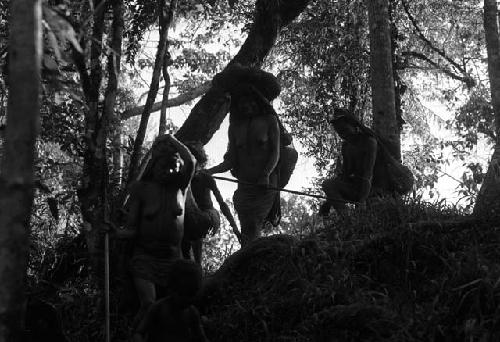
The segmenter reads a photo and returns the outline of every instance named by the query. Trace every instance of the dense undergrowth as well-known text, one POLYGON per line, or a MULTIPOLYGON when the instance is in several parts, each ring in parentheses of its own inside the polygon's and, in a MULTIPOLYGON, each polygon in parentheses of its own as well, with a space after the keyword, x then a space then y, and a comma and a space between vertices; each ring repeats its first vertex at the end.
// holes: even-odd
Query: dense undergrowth
MULTIPOLYGON (((308 227, 310 234, 301 239, 285 234, 270 236, 260 239, 229 257, 216 272, 207 277, 205 290, 199 302, 207 335, 211 341, 486 341, 500 341, 500 223, 475 220, 452 208, 420 202, 381 202, 366 209, 353 211, 346 217, 335 217, 322 221, 314 218, 315 224, 308 227)), ((80 275, 68 280, 46 299, 54 303, 62 314, 63 326, 70 341, 94 341, 103 339, 102 290, 86 281, 88 275, 80 275)), ((120 312, 118 291, 112 292, 112 341, 126 341, 131 316, 120 312)))
POLYGON ((211 279, 206 293, 205 312, 209 320, 205 326, 212 341, 496 341, 500 340, 500 271, 499 266, 500 226, 485 222, 479 223, 453 209, 422 203, 390 203, 384 202, 365 210, 353 212, 348 217, 332 219, 308 238, 300 241, 285 235, 265 238, 232 256, 211 279))

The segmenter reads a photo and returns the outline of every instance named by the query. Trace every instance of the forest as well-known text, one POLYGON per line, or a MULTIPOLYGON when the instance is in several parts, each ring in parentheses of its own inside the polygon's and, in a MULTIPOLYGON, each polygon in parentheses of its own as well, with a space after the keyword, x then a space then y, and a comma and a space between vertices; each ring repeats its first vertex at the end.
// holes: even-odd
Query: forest
MULTIPOLYGON (((492 0, 18 0, 0 2, 0 342, 39 341, 319 341, 500 341, 500 55, 499 4, 492 0), (153 281, 154 302, 142 319, 143 299, 132 265, 138 247, 116 236, 130 223, 137 200, 155 202, 156 190, 147 190, 146 175, 159 173, 154 166, 163 140, 178 148, 178 173, 192 165, 191 178, 176 181, 175 200, 162 198, 168 211, 187 208, 199 156, 191 165, 190 142, 206 148, 208 169, 214 171, 244 149, 231 131, 238 121, 233 117, 239 80, 228 82, 231 70, 252 70, 280 85, 259 93, 276 123, 276 141, 282 141, 286 131, 299 159, 289 184, 273 183, 268 171, 264 187, 278 193, 279 224, 266 224, 247 242, 248 231, 238 191, 249 185, 239 176, 253 167, 214 177, 216 209, 221 212, 220 227, 204 237, 199 286, 186 314, 170 314, 151 319, 154 306, 166 303, 176 310, 174 294, 164 294, 153 281), (388 145, 392 160, 411 174, 411 187, 399 193, 368 194, 361 200, 348 200, 325 215, 321 202, 333 200, 324 184, 338 176, 347 163, 344 145, 348 140, 335 125, 339 107, 352 114, 359 127, 388 145), (167 333, 195 317, 200 336, 188 338, 167 333), (220 190, 230 183, 239 189, 233 195, 220 190)), ((354 176, 373 185, 379 174, 354 176)), ((184 222, 174 221, 182 237, 184 222)), ((193 287, 178 278, 178 287, 193 287)), ((276 155, 284 154, 283 146, 277 144, 276 155)), ((272 167, 280 168, 283 162, 276 159, 272 167)))

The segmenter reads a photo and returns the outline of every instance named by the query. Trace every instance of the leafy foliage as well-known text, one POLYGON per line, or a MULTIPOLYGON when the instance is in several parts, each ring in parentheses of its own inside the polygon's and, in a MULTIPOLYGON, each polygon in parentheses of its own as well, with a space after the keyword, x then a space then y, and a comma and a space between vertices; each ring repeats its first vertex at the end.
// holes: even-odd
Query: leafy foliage
POLYGON ((444 160, 439 155, 439 151, 436 151, 436 145, 439 141, 436 139, 429 139, 429 141, 416 143, 405 155, 405 162, 411 169, 417 171, 414 173, 415 179, 415 188, 420 189, 428 187, 432 188, 437 181, 440 175, 439 173, 440 167, 444 160))
MULTIPOLYGON (((351 1, 337 1, 333 3, 318 0, 310 3, 307 9, 296 22, 289 26, 280 39, 275 54, 269 63, 278 69, 283 88, 281 97, 284 121, 293 128, 293 133, 306 148, 308 156, 314 156, 316 167, 322 176, 328 174, 333 160, 337 159, 339 143, 325 119, 336 105, 351 108, 369 125, 371 109, 369 79, 369 53, 366 11, 363 2, 351 1)), ((422 99, 448 103, 452 111, 462 94, 468 92, 474 84, 480 83, 480 76, 484 71, 484 39, 482 35, 482 16, 479 1, 449 2, 424 1, 414 2, 398 0, 391 2, 390 10, 397 95, 400 97, 405 136, 414 136, 429 146, 435 143, 435 138, 431 136, 427 120, 436 115, 422 103, 422 99), (460 82, 447 82, 446 78, 460 82)), ((417 164, 426 164, 426 155, 416 163, 419 153, 418 148, 409 152, 408 158, 417 164)), ((427 177, 417 169, 412 170, 428 185, 436 181, 437 177, 427 177)), ((473 125, 470 125, 470 139, 474 138, 473 125)), ((437 168, 438 162, 428 166, 437 168)))
POLYGON ((157 1, 149 0, 147 1, 134 1, 128 2, 128 11, 131 13, 130 24, 126 26, 126 30, 124 36, 127 40, 127 44, 125 48, 125 53, 127 62, 130 63, 135 59, 136 55, 140 48, 140 43, 144 34, 155 21, 157 17, 157 1))
MULTIPOLYGON (((481 2, 477 0, 465 1, 435 1, 429 0, 414 2, 404 0, 395 2, 393 13, 398 24, 398 38, 400 52, 406 59, 407 66, 413 66, 420 70, 432 72, 451 71, 443 73, 448 76, 461 76, 467 78, 473 78, 473 73, 483 68, 482 63, 484 48, 484 37, 482 31, 482 21, 481 2), (414 51, 420 52, 429 59, 422 58, 418 55, 407 54, 414 51), (434 64, 428 62, 432 60, 434 64)), ((468 88, 477 81, 473 80, 462 79, 468 88)))
POLYGON ((494 117, 489 91, 486 87, 480 85, 473 90, 469 95, 464 105, 457 109, 457 113, 453 121, 448 124, 454 127, 463 140, 462 143, 463 147, 470 149, 477 144, 481 134, 491 142, 495 142, 494 117))
POLYGON ((3 51, 5 49, 8 39, 7 39, 9 34, 8 27, 8 19, 10 15, 10 5, 8 1, 1 1, 0 4, 0 51, 3 51))
POLYGON ((281 206, 282 218, 277 231, 273 231, 273 233, 280 233, 289 234, 299 238, 303 238, 313 233, 318 219, 313 213, 313 210, 316 210, 315 205, 317 201, 310 198, 306 198, 295 195, 288 194, 288 195, 281 195, 281 206))
MULTIPOLYGON (((61 100, 57 104, 52 101, 48 101, 42 115, 41 120, 42 124, 41 137, 44 141, 52 142, 58 144, 62 150, 75 157, 82 156, 83 152, 83 117, 82 113, 84 109, 81 104, 75 102, 70 100, 61 100)), ((58 98, 58 95, 53 96, 58 98)))
POLYGON ((368 100, 368 74, 369 59, 367 43, 366 15, 362 1, 343 1, 331 2, 318 0, 311 3, 296 23, 292 23, 286 30, 278 43, 275 63, 281 65, 279 75, 283 88, 281 99, 283 103, 284 120, 290 127, 294 127, 294 133, 302 144, 306 146, 310 154, 317 156, 317 166, 321 171, 327 166, 325 161, 335 159, 333 154, 338 141, 330 133, 331 129, 325 121, 335 106, 344 106, 355 110, 361 117, 368 111, 370 104, 368 100))

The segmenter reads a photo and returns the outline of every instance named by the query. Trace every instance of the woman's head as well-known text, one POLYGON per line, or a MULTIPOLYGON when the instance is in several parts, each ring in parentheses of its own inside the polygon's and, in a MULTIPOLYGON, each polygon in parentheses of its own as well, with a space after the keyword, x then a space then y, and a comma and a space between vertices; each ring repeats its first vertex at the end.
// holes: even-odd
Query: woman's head
POLYGON ((363 126, 354 116, 351 112, 346 109, 342 108, 335 108, 333 117, 328 120, 333 126, 336 131, 343 140, 348 140, 361 132, 363 126))
POLYGON ((153 180, 161 183, 165 183, 170 181, 172 176, 178 173, 182 164, 182 161, 178 153, 168 156, 161 156, 152 159, 152 169, 151 171, 153 180))
POLYGON ((151 158, 142 178, 151 180, 162 183, 169 182, 174 174, 178 173, 183 164, 181 157, 174 145, 169 141, 161 137, 156 139, 151 148, 151 158))
POLYGON ((351 122, 348 121, 344 119, 339 120, 332 123, 334 128, 340 137, 345 140, 348 140, 360 132, 359 127, 351 122))
POLYGON ((274 112, 274 110, 268 100, 252 85, 247 83, 243 83, 234 88, 231 92, 231 104, 230 111, 233 117, 252 117, 269 113, 274 112))

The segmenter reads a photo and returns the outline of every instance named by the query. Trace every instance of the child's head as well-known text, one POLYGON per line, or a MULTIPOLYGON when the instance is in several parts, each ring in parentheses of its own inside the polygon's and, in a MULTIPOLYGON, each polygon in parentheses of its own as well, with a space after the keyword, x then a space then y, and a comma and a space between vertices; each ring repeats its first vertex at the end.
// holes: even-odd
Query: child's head
POLYGON ((202 285, 202 271, 200 266, 192 261, 183 259, 179 259, 173 263, 169 271, 169 288, 173 297, 179 306, 190 305, 193 301, 201 289, 202 285))

